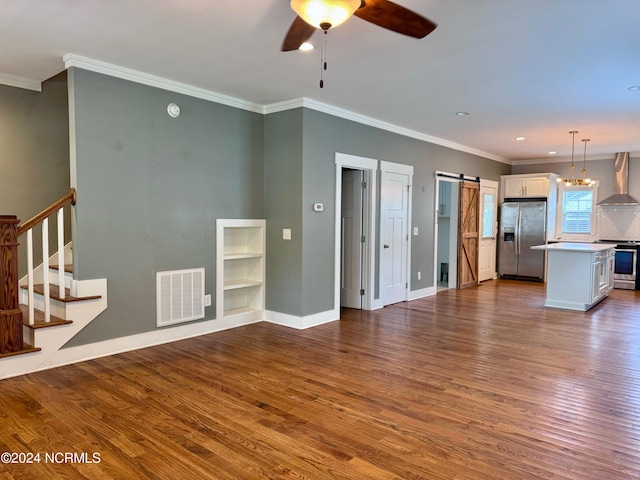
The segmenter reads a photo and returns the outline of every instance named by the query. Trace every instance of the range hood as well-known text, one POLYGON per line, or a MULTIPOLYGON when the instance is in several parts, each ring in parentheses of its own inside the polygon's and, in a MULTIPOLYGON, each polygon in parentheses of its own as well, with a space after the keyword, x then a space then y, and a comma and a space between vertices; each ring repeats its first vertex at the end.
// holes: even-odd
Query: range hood
POLYGON ((622 153, 616 153, 614 164, 615 175, 614 194, 597 203, 597 205, 607 206, 636 205, 640 203, 634 198, 628 195, 629 169, 629 152, 624 152, 622 153))

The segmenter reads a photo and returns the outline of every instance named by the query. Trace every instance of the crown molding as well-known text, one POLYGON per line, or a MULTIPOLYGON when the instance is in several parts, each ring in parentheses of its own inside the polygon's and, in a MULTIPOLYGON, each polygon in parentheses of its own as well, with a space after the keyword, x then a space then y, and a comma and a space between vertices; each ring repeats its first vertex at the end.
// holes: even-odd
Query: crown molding
POLYGON ((42 90, 41 82, 34 80, 22 77, 15 76, 7 74, 0 73, 0 84, 41 92, 42 90))
POLYGON ((348 120, 377 128, 434 144, 493 160, 510 165, 512 164, 511 160, 453 142, 399 126, 371 117, 360 114, 308 98, 302 97, 303 98, 293 99, 264 106, 264 113, 269 114, 291 109, 303 107, 325 113, 348 120))
MULTIPOLYGON (((558 156, 533 159, 512 160, 512 166, 522 165, 541 164, 570 163, 571 161, 571 155, 567 156, 558 156)), ((609 160, 613 161, 616 153, 606 153, 604 154, 598 154, 588 155, 586 159, 587 162, 596 161, 609 160)), ((636 158, 640 157, 640 152, 629 152, 629 158, 636 158)), ((582 157, 579 158, 575 157, 573 162, 577 165, 582 163, 583 159, 582 157)))
POLYGON ((511 165, 511 161, 505 158, 475 149, 453 142, 402 127, 354 112, 304 97, 284 101, 266 105, 262 105, 236 98, 220 94, 207 90, 142 72, 73 54, 66 54, 63 58, 65 69, 75 67, 178 93, 218 103, 264 115, 304 107, 348 120, 438 145, 511 165))
POLYGON ((162 89, 198 98, 257 113, 263 113, 263 106, 237 98, 220 94, 204 89, 187 84, 170 80, 157 76, 96 60, 72 54, 63 55, 64 64, 66 69, 75 67, 90 71, 131 81, 137 83, 162 89))

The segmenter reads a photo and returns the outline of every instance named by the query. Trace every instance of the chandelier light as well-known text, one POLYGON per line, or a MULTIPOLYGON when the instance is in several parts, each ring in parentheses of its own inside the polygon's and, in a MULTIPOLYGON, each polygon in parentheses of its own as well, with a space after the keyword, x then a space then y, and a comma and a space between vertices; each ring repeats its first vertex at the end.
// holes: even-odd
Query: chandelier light
POLYGON ((361 6, 361 0, 291 0, 290 4, 292 9, 306 22, 314 27, 322 29, 326 31, 343 23, 352 16, 355 11, 361 6))
POLYGON ((558 178, 557 183, 565 183, 566 186, 590 186, 595 182, 587 177, 586 162, 586 153, 587 143, 591 139, 582 139, 584 146, 583 169, 581 170, 582 178, 578 179, 575 174, 574 156, 575 144, 575 135, 579 131, 572 131, 568 132, 572 135, 572 147, 570 171, 568 178, 558 178))

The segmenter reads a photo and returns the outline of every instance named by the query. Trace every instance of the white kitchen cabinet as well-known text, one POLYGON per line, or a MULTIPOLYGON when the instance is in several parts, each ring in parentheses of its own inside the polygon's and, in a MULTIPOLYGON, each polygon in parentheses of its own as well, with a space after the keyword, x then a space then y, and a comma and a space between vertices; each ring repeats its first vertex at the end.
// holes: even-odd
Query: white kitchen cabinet
POLYGON ((613 262, 615 246, 606 244, 578 243, 557 243, 532 247, 532 249, 547 250, 548 256, 547 277, 545 307, 559 308, 571 310, 586 311, 605 298, 613 287, 613 262))
POLYGON ((217 319, 223 319, 231 317, 242 323, 262 320, 264 316, 265 292, 264 280, 265 276, 265 220, 241 219, 217 219, 216 278, 216 301, 217 319))
POLYGON ((535 174, 528 174, 506 175, 501 176, 500 198, 502 203, 507 199, 513 200, 540 199, 545 199, 547 203, 546 230, 546 240, 554 240, 556 237, 556 214, 558 193, 557 182, 559 175, 552 173, 539 173, 535 174))
POLYGON ((502 176, 502 199, 507 198, 548 198, 551 194, 557 190, 556 179, 558 175, 549 173, 533 174, 511 175, 502 176))

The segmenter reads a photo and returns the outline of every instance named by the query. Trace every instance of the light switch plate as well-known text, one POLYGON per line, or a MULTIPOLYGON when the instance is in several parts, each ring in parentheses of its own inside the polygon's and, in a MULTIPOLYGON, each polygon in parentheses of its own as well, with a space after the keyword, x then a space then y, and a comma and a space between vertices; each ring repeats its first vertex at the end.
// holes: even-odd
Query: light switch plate
POLYGON ((291 240, 291 229, 285 229, 287 228, 283 229, 283 239, 286 240, 291 240))
POLYGON ((204 296, 204 306, 211 306, 212 302, 212 299, 211 294, 208 294, 204 296))

